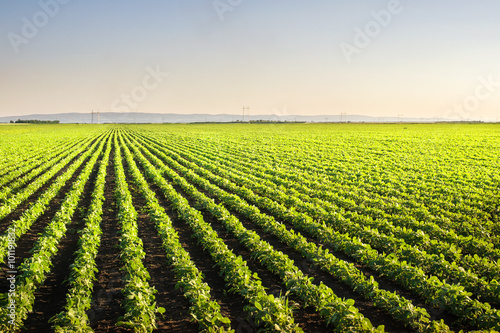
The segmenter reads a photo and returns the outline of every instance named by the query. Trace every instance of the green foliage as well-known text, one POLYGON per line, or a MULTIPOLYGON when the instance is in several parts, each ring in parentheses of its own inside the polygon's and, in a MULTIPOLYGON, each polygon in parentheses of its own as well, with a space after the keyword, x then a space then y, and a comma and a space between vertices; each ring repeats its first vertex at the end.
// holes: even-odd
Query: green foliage
POLYGON ((13 122, 14 123, 21 123, 38 124, 58 124, 61 122, 58 120, 51 121, 49 120, 35 120, 37 119, 29 120, 25 120, 19 119, 13 122))
MULTIPOLYGON (((81 155, 79 159, 73 163, 66 173, 61 175, 62 184, 53 183, 60 187, 52 189, 54 196, 64 183, 86 159, 87 161, 81 172, 73 183, 70 190, 66 195, 62 203, 60 208, 35 244, 32 250, 33 256, 25 259, 19 268, 19 274, 16 278, 15 298, 15 318, 9 317, 10 311, 3 303, 0 314, 0 328, 4 331, 10 331, 14 329, 22 327, 23 322, 32 310, 35 299, 35 293, 39 285, 43 283, 51 269, 51 260, 58 251, 58 245, 60 241, 64 236, 70 223, 84 189, 86 183, 98 158, 102 151, 106 139, 102 136, 98 141, 97 139, 91 149, 81 155), (67 178, 62 177, 66 175, 67 178)), ((18 236, 18 230, 24 231, 30 229, 25 225, 18 224, 16 226, 16 236, 18 236)), ((39 208, 42 213, 44 211, 39 208)))
MULTIPOLYGON (((168 125, 118 126, 1 126, 0 134, 0 219, 15 231, 16 243, 31 228, 70 179, 75 179, 54 217, 37 240, 29 258, 25 258, 16 277, 15 326, 9 325, 8 294, 0 295, 0 331, 20 329, 33 307, 36 291, 50 273, 60 242, 72 229, 70 225, 75 212, 86 214, 67 282, 69 287, 64 308, 50 320, 55 332, 92 332, 88 316, 97 269, 96 260, 102 232, 100 228, 107 168, 111 164, 116 177, 115 200, 118 210, 119 241, 124 300, 122 305, 124 314, 116 324, 138 332, 152 332, 168 309, 155 302, 155 289, 149 285, 149 274, 142 262, 145 255, 137 229, 137 215, 131 197, 142 196, 145 204, 138 213, 148 214, 161 239, 169 267, 174 271, 176 286, 188 301, 190 315, 202 332, 234 332, 231 321, 223 315, 210 287, 182 245, 169 217, 171 213, 186 223, 201 246, 210 254, 227 285, 227 292, 240 294, 245 300, 245 310, 262 332, 301 332, 292 315, 297 307, 313 307, 333 332, 383 332, 384 326, 374 327, 352 300, 339 298, 325 283, 313 281, 304 267, 319 268, 412 331, 421 332, 448 332, 451 322, 432 318, 427 309, 452 314, 457 322, 469 328, 493 332, 500 329, 500 213, 500 173, 498 125, 388 125, 330 124, 268 124, 168 125), (224 243, 205 216, 216 219, 261 264, 278 277, 286 290, 279 297, 267 292, 258 275, 224 243), (245 227, 239 218, 255 225, 301 255, 304 261, 297 263, 262 239, 257 233, 245 227), (382 289, 378 276, 390 280, 408 293, 426 301, 428 308, 418 307, 399 293, 382 289), (91 206, 83 208, 79 203, 86 183, 96 163, 99 167, 92 189, 91 206), (160 204, 152 187, 153 183, 169 204, 168 210, 160 204), (5 218, 24 205, 26 209, 13 222, 5 218), (365 274, 358 265, 371 269, 376 275, 365 274), (129 181, 134 183, 134 192, 130 194, 129 181)), ((0 236, 0 262, 6 261, 9 240, 7 231, 0 236)))

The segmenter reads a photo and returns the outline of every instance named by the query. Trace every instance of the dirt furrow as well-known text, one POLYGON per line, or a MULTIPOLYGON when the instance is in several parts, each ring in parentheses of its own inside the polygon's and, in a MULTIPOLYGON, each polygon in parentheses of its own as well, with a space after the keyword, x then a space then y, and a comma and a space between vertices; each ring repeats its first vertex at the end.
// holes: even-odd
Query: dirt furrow
POLYGON ((155 227, 154 223, 150 218, 146 208, 146 203, 139 190, 135 185, 130 177, 130 173, 126 173, 130 191, 133 197, 133 204, 138 214, 137 218, 138 230, 138 234, 143 243, 143 248, 146 254, 143 263, 151 277, 149 284, 154 287, 157 291, 155 295, 157 306, 163 307, 167 310, 163 315, 157 314, 157 328, 154 332, 166 332, 181 333, 198 332, 197 325, 192 321, 189 312, 189 302, 183 295, 181 290, 175 288, 176 282, 175 274, 171 266, 168 265, 166 253, 162 246, 162 241, 155 227))
MULTIPOLYGON (((29 230, 17 241, 15 250, 16 264, 18 267, 23 261, 23 260, 31 256, 31 250, 47 225, 51 222, 57 212, 61 207, 61 203, 63 202, 66 195, 70 190, 74 181, 76 180, 79 174, 85 166, 85 163, 82 164, 60 190, 56 196, 52 200, 41 216, 36 219, 29 230)), ((0 291, 3 292, 8 289, 7 285, 6 274, 7 269, 4 266, 0 273, 0 291)), ((80 214, 76 210, 75 215, 80 214)))
POLYGON ((42 286, 40 286, 35 294, 35 301, 33 307, 33 311, 28 317, 25 322, 25 328, 31 332, 44 332, 49 331, 51 325, 48 320, 61 311, 65 304, 65 300, 69 285, 63 282, 69 277, 70 270, 70 266, 74 261, 74 252, 78 249, 79 231, 85 227, 84 218, 92 199, 92 195, 93 185, 97 175, 98 167, 97 162, 86 184, 85 183, 84 191, 79 203, 78 209, 73 216, 71 225, 69 225, 65 236, 60 242, 58 248, 59 249, 52 261, 52 268, 42 286))
POLYGON ((101 227, 102 231, 100 247, 96 259, 97 270, 96 279, 92 296, 92 304, 91 308, 87 313, 91 326, 95 332, 128 332, 132 331, 124 328, 115 326, 118 318, 124 314, 120 306, 123 300, 123 296, 121 290, 123 286, 121 278, 122 277, 119 245, 119 227, 117 219, 117 207, 114 196, 115 182, 115 175, 113 165, 114 152, 112 150, 109 160, 110 161, 107 170, 106 181, 104 193, 103 212, 101 227))

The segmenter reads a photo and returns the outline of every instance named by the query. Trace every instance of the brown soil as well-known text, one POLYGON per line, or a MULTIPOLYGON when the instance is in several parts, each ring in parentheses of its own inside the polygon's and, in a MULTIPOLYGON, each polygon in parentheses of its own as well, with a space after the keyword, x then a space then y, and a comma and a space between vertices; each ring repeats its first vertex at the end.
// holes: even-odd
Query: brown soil
MULTIPOLYGON (((289 255, 296 263, 300 263, 299 267, 306 267, 309 274, 318 282, 318 277, 323 277, 323 282, 329 286, 339 297, 350 298, 354 299, 359 310, 368 317, 375 326, 381 325, 385 325, 386 331, 393 329, 398 330, 398 327, 404 327, 393 320, 385 311, 375 308, 372 302, 363 300, 365 299, 356 293, 348 291, 347 294, 345 288, 350 289, 347 285, 338 286, 341 282, 335 279, 329 274, 322 271, 294 250, 281 242, 279 239, 271 235, 266 234, 263 230, 232 210, 231 212, 241 220, 247 228, 256 231, 260 236, 271 244, 277 249, 289 255), (325 280, 330 280, 330 283, 326 283, 325 280), (372 320, 372 315, 376 316, 372 320), (371 315, 367 315, 370 311, 371 315)), ((444 320, 453 330, 468 330, 473 328, 463 325, 456 325, 458 318, 452 314, 439 309, 434 308, 426 304, 424 300, 418 296, 408 291, 369 268, 356 262, 345 254, 334 250, 306 234, 303 234, 308 240, 324 247, 329 248, 330 252, 336 257, 347 262, 351 263, 368 277, 373 276, 379 284, 380 288, 396 293, 411 301, 414 305, 426 309, 432 320, 444 320)), ((289 230, 294 228, 291 224, 281 221, 286 225, 289 230)), ((261 212, 273 216, 273 214, 268 211, 261 208, 261 212)), ((216 203, 221 201, 215 198, 216 203)))
MULTIPOLYGON (((356 262, 351 258, 342 252, 336 251, 329 246, 305 234, 303 234, 309 242, 314 242, 319 245, 329 249, 331 254, 332 254, 339 259, 353 264, 358 269, 368 278, 371 276, 378 282, 380 288, 397 294, 412 302, 413 305, 425 309, 429 313, 431 320, 442 320, 449 325, 451 329, 459 331, 462 330, 471 330, 472 328, 462 325, 457 325, 458 318, 454 315, 439 309, 432 307, 425 303, 425 300, 400 286, 386 277, 381 275, 374 270, 362 264, 356 262)), ((293 229, 293 226, 287 223, 284 223, 288 229, 293 229)))
MULTIPOLYGON (((60 159, 60 158, 66 151, 72 149, 75 145, 76 147, 76 142, 75 144, 65 147, 64 146, 64 150, 61 150, 58 154, 51 158, 52 160, 56 159, 60 159)), ((31 168, 22 174, 17 177, 23 177, 42 165, 43 163, 41 163, 37 162, 31 168)), ((2 188, 10 186, 10 184, 17 180, 17 178, 14 178, 7 182, 1 186, 2 188)), ((6 176, 15 170, 16 169, 13 169, 0 175, 0 178, 6 176)), ((25 162, 31 162, 32 158, 29 158, 25 161, 24 161, 16 163, 17 165, 22 164, 25 162)), ((19 191, 17 188, 15 191, 14 191, 10 193, 15 193, 19 191)), ((58 147, 55 149, 60 149, 63 147, 58 147)), ((40 176, 40 174, 36 176, 36 177, 40 176)), ((29 184, 29 182, 26 183, 29 184)))
POLYGON ((31 312, 25 322, 25 330, 32 332, 42 332, 49 331, 51 325, 48 320, 61 311, 65 305, 67 292, 69 287, 65 281, 69 276, 70 270, 69 266, 74 262, 74 253, 78 248, 79 231, 85 227, 84 219, 86 211, 90 205, 92 198, 93 185, 97 175, 98 166, 97 162, 84 188, 83 194, 79 203, 79 210, 75 211, 72 222, 68 227, 65 237, 59 242, 58 251, 52 261, 53 266, 44 283, 40 286, 35 294, 35 302, 33 308, 33 312, 31 312))
MULTIPOLYGON (((20 204, 9 214, 0 220, 0 233, 4 233, 7 229, 11 222, 16 220, 20 218, 26 209, 27 209, 36 201, 38 197, 54 183, 56 179, 66 171, 72 163, 73 163, 81 156, 83 152, 80 152, 73 158, 60 170, 56 174, 46 181, 43 185, 20 204)), ((71 186, 73 180, 77 178, 73 174, 73 177, 66 184, 58 194, 66 193, 68 188, 71 186)), ((79 167, 77 171, 82 170, 84 163, 81 164, 83 165, 79 167)), ((96 141, 94 139, 91 144, 92 144, 96 141)), ((19 192, 20 188, 15 192, 19 192)), ((28 186, 29 183, 25 185, 28 186)), ((47 171, 43 172, 46 173, 47 171)))
POLYGON ((190 255, 191 259, 204 276, 203 280, 209 285, 212 297, 217 301, 221 308, 221 314, 230 319, 232 327, 237 323, 239 325, 250 326, 254 325, 248 317, 247 313, 243 309, 245 301, 240 295, 227 292, 226 283, 223 278, 219 276, 219 270, 215 262, 211 257, 209 253, 203 249, 201 245, 197 244, 187 223, 178 218, 177 214, 172 208, 170 203, 163 195, 160 189, 155 185, 151 185, 151 189, 155 192, 159 202, 165 209, 172 221, 172 225, 178 234, 180 243, 190 255))
POLYGON ((110 160, 107 168, 106 183, 104 193, 105 200, 103 204, 103 212, 101 226, 102 231, 100 247, 96 259, 97 271, 92 297, 92 305, 87 314, 89 318, 91 327, 97 332, 128 332, 132 331, 121 327, 116 327, 115 324, 120 316, 124 314, 120 306, 123 300, 123 296, 121 292, 123 285, 121 280, 122 274, 120 270, 122 264, 119 257, 120 251, 118 247, 119 241, 119 228, 117 220, 117 208, 114 196, 115 178, 113 163, 114 153, 111 151, 110 160))
MULTIPOLYGON (((16 244, 16 266, 20 266, 24 259, 31 257, 31 250, 41 234, 42 234, 46 226, 50 223, 57 212, 60 208, 63 201, 67 193, 83 168, 85 164, 84 162, 75 172, 72 177, 68 180, 58 193, 52 200, 42 215, 35 221, 33 223, 30 229, 23 235, 20 238, 16 244)), ((8 288, 5 277, 6 271, 6 267, 2 267, 0 274, 0 291, 3 292, 8 288)), ((16 214, 21 215, 25 211, 19 212, 16 209, 16 214)), ((33 203, 27 201, 25 205, 21 206, 27 206, 33 203)), ((44 186, 45 190, 50 185, 44 186)), ((78 211, 76 211, 74 215, 78 215, 78 211)), ((10 218, 10 215, 5 218, 10 218)))
MULTIPOLYGON (((101 245, 96 260, 98 270, 92 298, 94 303, 88 313, 92 328, 97 332, 131 332, 131 330, 115 326, 123 311, 120 306, 123 300, 121 291, 123 287, 119 243, 119 229, 116 204, 114 196, 115 182, 112 152, 106 175, 105 198, 103 209, 101 245)), ((180 290, 175 288, 176 278, 171 266, 167 264, 167 258, 160 238, 145 208, 145 202, 127 173, 129 186, 133 196, 133 203, 138 213, 137 223, 146 255, 143 262, 151 277, 149 283, 158 291, 155 295, 157 305, 167 309, 164 315, 157 314, 157 332, 189 333, 198 331, 198 327, 191 319, 189 313, 189 303, 180 290)), ((33 311, 25 322, 25 330, 40 332, 50 331, 48 320, 63 308, 68 287, 64 282, 69 273, 69 265, 73 262, 79 236, 78 231, 84 227, 83 220, 90 202, 97 168, 96 164, 67 233, 60 243, 58 252, 52 260, 53 267, 44 284, 37 290, 33 311)), ((203 274, 205 282, 210 286, 212 297, 220 304, 222 314, 230 319, 232 328, 239 332, 255 332, 258 328, 247 313, 243 310, 246 300, 239 294, 227 292, 227 286, 210 254, 195 240, 188 224, 181 219, 158 187, 148 180, 159 201, 171 219, 182 245, 189 253, 194 263, 203 274)), ((405 332, 412 331, 394 320, 388 313, 373 306, 372 302, 366 300, 329 274, 322 271, 301 255, 275 237, 266 233, 236 211, 230 210, 249 230, 253 230, 276 249, 288 255, 305 274, 314 278, 314 283, 322 282, 331 288, 338 297, 355 299, 356 306, 375 326, 384 325, 387 332, 405 332)), ((235 254, 243 258, 251 270, 259 275, 268 293, 278 296, 286 290, 280 278, 269 271, 257 260, 251 259, 251 253, 208 212, 200 208, 205 220, 210 223, 219 236, 235 254)), ((471 327, 455 325, 456 317, 445 312, 428 307, 422 299, 372 270, 357 263, 346 255, 329 249, 337 258, 352 263, 367 276, 373 276, 382 288, 399 294, 412 301, 414 305, 427 309, 433 319, 443 319, 454 330, 471 329, 471 327)), ((84 163, 66 184, 29 231, 19 239, 16 250, 17 264, 31 255, 29 251, 53 217, 78 174, 82 170, 84 163)), ((307 332, 326 332, 331 330, 313 307, 299 306, 294 313, 295 321, 307 332)), ((10 222, 18 218, 54 180, 68 168, 68 164, 15 210, 1 221, 0 232, 4 232, 10 222)), ((0 292, 8 290, 5 267, 0 270, 0 292)), ((194 201, 176 185, 175 190, 187 199, 192 207, 197 207, 194 201)), ((319 241, 305 235, 309 241, 324 246, 319 241)), ((290 301, 300 304, 300 300, 291 294, 290 301)), ((285 223, 290 230, 294 227, 285 223)), ((261 211, 272 216, 268 211, 261 211)), ((219 204, 219 199, 213 198, 219 204)))
MULTIPOLYGON (((241 220, 246 227, 257 232, 264 239, 273 245, 277 249, 289 255, 296 263, 300 263, 300 266, 307 267, 308 275, 314 277, 316 283, 322 281, 332 289, 338 297, 355 299, 356 305, 366 317, 369 318, 374 326, 385 325, 385 330, 397 332, 403 329, 407 331, 410 329, 397 322, 388 314, 383 310, 374 307, 373 302, 365 300, 364 297, 350 290, 350 287, 344 284, 329 274, 314 266, 310 261, 306 259, 298 252, 284 244, 276 237, 265 233, 262 229, 246 219, 236 212, 230 211, 241 220)), ((309 241, 329 249, 332 254, 339 259, 353 264, 367 277, 373 276, 379 284, 380 289, 384 289, 402 296, 411 301, 416 306, 426 309, 430 315, 432 320, 443 320, 454 330, 472 329, 463 325, 457 325, 457 317, 442 310, 437 309, 427 305, 423 299, 382 276, 377 272, 363 265, 358 263, 343 253, 335 251, 328 246, 313 238, 303 234, 309 241)), ((280 221, 286 225, 287 229, 293 229, 292 225, 286 222, 280 221)), ((265 210, 261 209, 262 213, 273 216, 273 214, 265 210)), ((215 199, 218 204, 221 200, 215 199)))
MULTIPOLYGON (((218 232, 219 236, 237 256, 241 256, 247 263, 252 272, 256 272, 262 281, 262 285, 267 289, 267 293, 276 296, 284 295, 286 292, 286 287, 278 275, 273 274, 257 260, 252 259, 250 251, 243 245, 230 233, 224 227, 224 226, 207 211, 202 211, 205 221, 209 222, 212 226, 218 232)), ((306 308, 299 306, 294 312, 294 319, 305 332, 330 332, 326 325, 317 312, 310 308, 306 308)), ((290 295, 290 300, 298 305, 301 303, 300 299, 290 295)), ((190 200, 190 204, 195 207, 195 203, 190 200)))
POLYGON ((143 263, 150 275, 149 284, 157 290, 155 297, 156 303, 158 307, 163 307, 167 310, 163 315, 157 314, 157 328, 154 332, 177 332, 181 333, 198 332, 198 326, 192 321, 189 312, 189 303, 180 289, 176 289, 175 285, 177 281, 172 266, 168 265, 166 253, 162 246, 162 241, 155 228, 154 223, 150 218, 146 209, 146 203, 141 194, 134 184, 129 174, 127 172, 127 181, 131 192, 133 196, 133 203, 138 215, 137 220, 139 236, 143 242, 143 248, 146 254, 143 263))
POLYGON ((329 274, 322 271, 301 255, 301 254, 282 242, 275 236, 265 233, 260 227, 256 226, 253 222, 232 210, 230 210, 232 214, 236 216, 243 224, 247 229, 255 231, 261 238, 271 244, 275 249, 284 253, 289 256, 302 271, 308 276, 314 278, 313 283, 318 285, 321 282, 330 287, 337 296, 344 299, 354 299, 355 305, 363 315, 369 319, 374 326, 385 325, 385 332, 400 332, 408 329, 398 323, 384 311, 374 307, 373 302, 365 300, 362 296, 352 291, 349 286, 344 285, 342 282, 334 278, 329 274))
MULTIPOLYGON (((214 218, 207 212, 202 210, 203 218, 211 224, 214 229, 228 246, 237 256, 241 256, 247 262, 248 266, 252 271, 257 273, 262 281, 262 285, 267 288, 267 292, 276 296, 286 293, 286 289, 279 277, 270 272, 256 260, 252 259, 249 251, 235 238, 225 230, 221 223, 214 218)), ((329 332, 330 330, 321 318, 314 310, 301 307, 294 314, 294 319, 301 327, 306 332, 329 332)), ((249 332, 253 332, 257 329, 255 324, 251 323, 249 319, 237 318, 236 321, 240 330, 245 330, 249 332)), ((187 199, 189 203, 192 207, 196 207, 196 203, 178 186, 174 186, 175 190, 187 199)), ((297 299, 291 298, 291 300, 298 303, 297 299)), ((231 317, 233 325, 235 321, 231 317)))

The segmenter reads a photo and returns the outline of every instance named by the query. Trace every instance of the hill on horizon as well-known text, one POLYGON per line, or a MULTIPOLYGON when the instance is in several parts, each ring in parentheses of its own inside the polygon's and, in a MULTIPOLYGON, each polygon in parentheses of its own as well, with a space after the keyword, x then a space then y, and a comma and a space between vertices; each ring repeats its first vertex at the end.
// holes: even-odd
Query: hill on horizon
MULTIPOLYGON (((186 123, 209 122, 238 122, 243 120, 242 115, 232 114, 187 114, 165 113, 143 113, 129 112, 125 113, 109 112, 100 112, 98 121, 98 113, 94 113, 92 120, 92 113, 70 113, 48 114, 34 114, 18 116, 8 116, 0 117, 0 122, 5 123, 18 120, 35 120, 51 121, 58 120, 62 123, 104 123, 186 123)), ((266 115, 245 115, 244 121, 259 121, 308 122, 423 122, 450 121, 450 119, 426 118, 392 117, 376 117, 360 115, 289 115, 283 115, 270 114, 266 115)))

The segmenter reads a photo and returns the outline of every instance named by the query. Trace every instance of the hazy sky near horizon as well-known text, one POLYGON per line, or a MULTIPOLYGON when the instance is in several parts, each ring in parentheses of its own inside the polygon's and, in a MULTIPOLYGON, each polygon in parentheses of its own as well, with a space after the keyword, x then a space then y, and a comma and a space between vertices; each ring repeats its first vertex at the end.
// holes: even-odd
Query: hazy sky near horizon
POLYGON ((223 113, 240 114, 242 106, 250 106, 250 114, 307 115, 361 114, 374 116, 449 117, 468 119, 499 120, 500 114, 500 2, 492 0, 397 1, 299 0, 160 0, 137 1, 127 0, 52 0, 26 1, 7 0, 0 2, 0 116, 46 113, 105 111, 187 113, 223 113))

